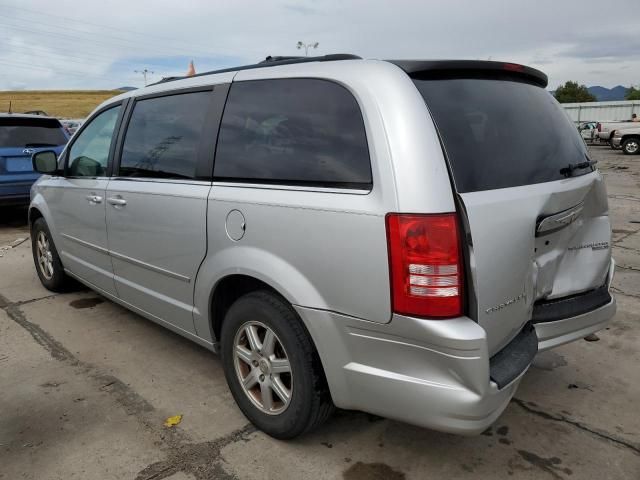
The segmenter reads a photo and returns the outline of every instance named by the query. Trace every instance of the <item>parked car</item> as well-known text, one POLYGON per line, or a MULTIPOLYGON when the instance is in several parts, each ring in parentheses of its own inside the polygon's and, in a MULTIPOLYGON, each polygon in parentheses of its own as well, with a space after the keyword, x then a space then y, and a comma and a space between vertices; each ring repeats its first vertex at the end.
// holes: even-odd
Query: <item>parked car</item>
POLYGON ((612 142, 613 136, 614 131, 620 129, 631 128, 639 126, 637 122, 629 121, 617 121, 613 122, 597 122, 598 137, 600 142, 609 144, 612 148, 616 148, 612 142))
POLYGON ((597 122, 583 122, 577 127, 580 133, 585 142, 594 142, 597 138, 597 122))
POLYGON ((30 188, 39 175, 32 169, 31 154, 43 150, 52 150, 59 154, 62 150, 67 141, 67 137, 60 123, 54 118, 21 114, 0 114, 0 204, 28 204, 30 188))
POLYGON ((32 115, 44 116, 48 116, 47 112, 46 112, 42 110, 32 110, 30 111, 24 112, 25 114, 32 115))
POLYGON ((61 119, 60 121, 68 135, 72 136, 82 124, 83 123, 83 119, 61 119))
POLYGON ((613 133, 612 142, 615 148, 622 148, 623 154, 634 155, 640 154, 640 124, 635 123, 638 125, 634 128, 616 129, 613 133))
POLYGON ((359 410, 434 429, 459 433, 480 433, 495 421, 508 404, 537 352, 581 338, 604 327, 617 308, 609 292, 614 266, 610 250, 611 229, 604 183, 575 127, 545 89, 548 77, 535 69, 508 63, 472 61, 375 61, 340 55, 275 61, 169 81, 121 95, 102 104, 74 136, 58 161, 54 152, 39 152, 32 161, 44 175, 34 186, 29 214, 35 267, 43 286, 57 292, 72 276, 108 298, 220 354, 226 379, 239 408, 258 427, 276 438, 290 438, 315 428, 337 407, 359 410))

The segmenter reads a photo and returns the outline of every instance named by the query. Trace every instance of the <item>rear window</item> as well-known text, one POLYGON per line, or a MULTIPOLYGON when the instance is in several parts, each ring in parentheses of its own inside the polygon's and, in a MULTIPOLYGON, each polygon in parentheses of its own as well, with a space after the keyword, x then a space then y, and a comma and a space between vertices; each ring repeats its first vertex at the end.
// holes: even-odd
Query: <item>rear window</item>
POLYGON ((67 140, 60 123, 54 119, 7 117, 0 117, 0 148, 11 147, 39 147, 58 146, 66 144, 67 140))
POLYGON ((314 79, 278 79, 239 82, 232 85, 223 116, 215 159, 214 176, 219 180, 294 185, 306 185, 345 188, 369 188, 372 182, 369 155, 362 115, 356 100, 346 88, 330 81, 314 79))
MULTIPOLYGON (((452 171, 456 188, 459 193, 505 188, 552 181, 566 178, 559 171, 568 165, 585 162, 588 158, 586 148, 578 132, 554 98, 543 88, 526 83, 507 80, 474 78, 453 78, 455 79, 414 80, 429 109, 440 134, 452 171)), ((591 172, 592 167, 574 171, 573 175, 591 172)))

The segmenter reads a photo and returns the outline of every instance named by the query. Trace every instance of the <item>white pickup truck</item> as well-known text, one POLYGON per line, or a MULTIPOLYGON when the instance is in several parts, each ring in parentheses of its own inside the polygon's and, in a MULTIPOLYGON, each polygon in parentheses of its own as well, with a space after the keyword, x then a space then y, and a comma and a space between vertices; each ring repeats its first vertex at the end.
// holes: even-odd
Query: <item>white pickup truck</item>
POLYGON ((616 128, 613 134, 612 143, 613 148, 622 148, 623 153, 630 155, 634 155, 640 154, 640 122, 634 122, 635 126, 632 128, 626 128, 622 129, 616 128))
POLYGON ((613 121, 609 122, 599 122, 595 125, 598 132, 599 141, 602 143, 608 143, 612 148, 616 148, 612 142, 614 131, 627 128, 632 128, 639 127, 640 123, 637 121, 613 121))

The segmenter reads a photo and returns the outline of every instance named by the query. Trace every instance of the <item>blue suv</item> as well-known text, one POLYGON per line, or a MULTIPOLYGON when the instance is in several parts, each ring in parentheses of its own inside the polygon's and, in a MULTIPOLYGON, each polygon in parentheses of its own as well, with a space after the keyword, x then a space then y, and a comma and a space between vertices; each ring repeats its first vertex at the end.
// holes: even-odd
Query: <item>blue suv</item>
POLYGON ((40 175, 33 171, 31 157, 33 153, 43 150, 54 150, 57 154, 61 153, 68 140, 68 137, 59 121, 53 118, 34 115, 18 114, 0 114, 0 205, 29 203, 30 187, 40 175))

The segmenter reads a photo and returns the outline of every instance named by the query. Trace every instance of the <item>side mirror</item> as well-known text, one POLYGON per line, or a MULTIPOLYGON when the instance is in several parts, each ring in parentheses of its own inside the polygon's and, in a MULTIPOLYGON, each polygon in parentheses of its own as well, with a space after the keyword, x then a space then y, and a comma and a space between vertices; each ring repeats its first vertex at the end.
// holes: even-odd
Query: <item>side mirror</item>
POLYGON ((54 174, 58 170, 57 161, 57 157, 56 153, 52 150, 47 150, 43 151, 37 152, 32 155, 32 164, 34 171, 44 174, 54 174))

